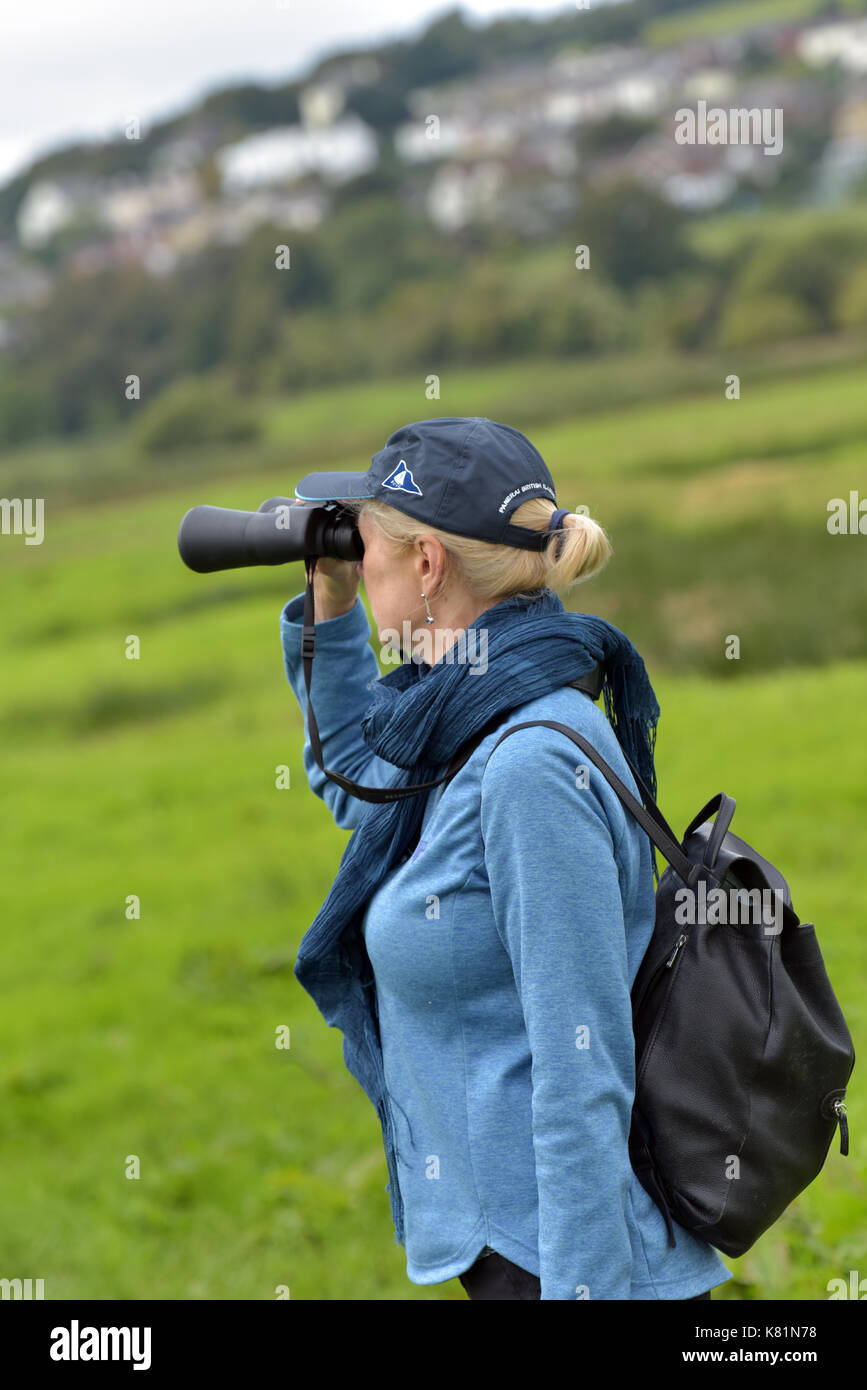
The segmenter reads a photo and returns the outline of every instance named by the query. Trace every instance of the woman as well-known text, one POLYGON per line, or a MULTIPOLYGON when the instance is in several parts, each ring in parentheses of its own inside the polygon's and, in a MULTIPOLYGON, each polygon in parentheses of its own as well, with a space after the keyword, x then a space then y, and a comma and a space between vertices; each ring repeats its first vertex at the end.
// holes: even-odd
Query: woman
POLYGON ((447 418, 417 422, 394 433, 365 472, 309 475, 295 491, 304 500, 338 499, 355 510, 364 546, 363 564, 319 559, 312 578, 316 621, 311 693, 325 768, 371 788, 438 783, 432 790, 371 806, 331 781, 313 759, 302 668, 303 594, 289 600, 280 619, 286 673, 308 721, 304 763, 311 789, 326 801, 338 825, 355 828, 331 891, 300 947, 295 973, 330 1024, 343 1030, 345 1062, 375 1104, 383 1129, 396 1242, 406 1245, 408 1279, 423 1286, 459 1277, 471 1299, 684 1299, 703 1296, 732 1275, 712 1247, 676 1225, 677 1245, 669 1248, 663 1217, 634 1174, 627 1156, 635 1067, 630 988, 654 927, 654 869, 648 839, 604 779, 561 732, 537 724, 498 741, 508 728, 532 720, 559 720, 586 736, 637 796, 620 743, 654 792, 653 745, 659 709, 641 658, 624 635, 603 619, 566 611, 557 591, 597 573, 612 552, 604 531, 590 518, 557 507, 552 477, 535 447, 516 429, 483 418, 447 418), (381 678, 357 584, 362 577, 385 650, 402 634, 403 663, 381 678), (586 688, 597 671, 604 676, 605 714, 586 688), (474 749, 450 781, 440 780, 467 747, 474 749))

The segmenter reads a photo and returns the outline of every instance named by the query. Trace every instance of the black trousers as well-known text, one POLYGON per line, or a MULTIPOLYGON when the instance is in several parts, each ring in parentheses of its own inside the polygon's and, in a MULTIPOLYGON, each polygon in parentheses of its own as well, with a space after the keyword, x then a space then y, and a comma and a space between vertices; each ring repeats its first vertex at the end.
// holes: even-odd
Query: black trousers
MULTIPOLYGON (((505 1300, 541 1300, 541 1286, 539 1278, 487 1247, 473 1266, 459 1278, 470 1299, 505 1300)), ((711 1295, 709 1290, 693 1298, 710 1300, 711 1295)))

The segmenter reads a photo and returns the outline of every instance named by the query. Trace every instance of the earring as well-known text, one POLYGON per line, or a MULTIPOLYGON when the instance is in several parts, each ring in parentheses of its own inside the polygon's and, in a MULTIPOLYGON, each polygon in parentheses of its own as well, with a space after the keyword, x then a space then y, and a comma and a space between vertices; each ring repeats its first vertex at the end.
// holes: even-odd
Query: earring
POLYGON ((429 624, 433 623, 434 619, 430 607, 429 602, 424 593, 420 594, 425 603, 426 611, 427 612, 426 623, 429 624))

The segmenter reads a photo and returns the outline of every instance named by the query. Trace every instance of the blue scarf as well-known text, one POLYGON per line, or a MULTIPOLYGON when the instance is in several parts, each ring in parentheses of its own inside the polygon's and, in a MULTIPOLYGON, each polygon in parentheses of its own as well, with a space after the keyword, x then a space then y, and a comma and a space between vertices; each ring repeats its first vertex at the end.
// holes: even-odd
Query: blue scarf
MULTIPOLYGON (((566 610, 559 596, 546 588, 533 597, 512 597, 485 611, 469 626, 487 631, 486 671, 474 673, 467 658, 466 631, 458 639, 458 660, 438 660, 432 667, 417 661, 406 662, 373 684, 373 704, 361 724, 364 739, 374 753, 401 769, 388 785, 397 786, 429 781, 443 775, 456 752, 496 714, 505 713, 588 674, 600 661, 607 664, 603 689, 605 712, 621 745, 656 798, 654 749, 659 706, 641 657, 624 633, 600 617, 566 610)), ((308 992, 327 975, 334 987, 347 970, 338 940, 420 833, 427 795, 423 793, 390 803, 369 803, 346 847, 337 876, 317 916, 301 942, 294 974, 308 992)), ((470 658, 485 648, 470 645, 470 658)))

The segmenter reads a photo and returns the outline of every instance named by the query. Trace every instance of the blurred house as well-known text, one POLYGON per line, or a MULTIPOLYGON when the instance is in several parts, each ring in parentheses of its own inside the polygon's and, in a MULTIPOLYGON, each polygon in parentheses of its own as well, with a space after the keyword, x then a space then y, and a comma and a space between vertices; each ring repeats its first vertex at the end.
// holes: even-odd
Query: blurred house
POLYGON ((646 49, 611 46, 595 50, 592 54, 562 55, 547 64, 547 88, 544 105, 545 116, 556 125, 570 127, 586 122, 599 121, 614 115, 653 117, 661 112, 679 76, 677 57, 671 53, 650 54, 646 49))
POLYGON ((28 249, 36 249, 46 244, 59 232, 79 218, 85 209, 94 205, 99 195, 101 186, 100 181, 84 176, 71 174, 49 178, 40 178, 30 185, 18 209, 16 225, 19 242, 28 249))
POLYGON ((797 43, 797 52, 804 62, 813 66, 821 66, 835 61, 845 70, 852 73, 867 73, 867 18, 858 20, 816 25, 802 31, 797 43))
POLYGON ((686 75, 680 84, 678 100, 686 105, 702 99, 713 105, 724 104, 731 96, 737 87, 737 75, 733 68, 717 67, 701 67, 686 75))
POLYGON ((233 244, 240 244, 258 224, 269 222, 288 230, 311 231, 322 222, 330 207, 330 197, 317 181, 311 180, 306 183, 286 190, 268 188, 249 193, 243 197, 225 201, 211 209, 208 217, 202 219, 202 230, 207 239, 233 244))
POLYGON ((169 222, 186 214, 200 202, 201 192, 198 176, 192 171, 166 168, 147 177, 138 176, 126 173, 114 175, 101 184, 93 201, 94 210, 102 223, 111 231, 129 233, 143 226, 169 222))
POLYGON ((164 167, 145 176, 122 172, 102 179, 74 176, 40 179, 29 188, 18 210, 17 229, 20 243, 28 249, 39 249, 68 227, 76 225, 89 231, 89 239, 95 242, 116 236, 134 240, 138 234, 184 217, 199 204, 201 197, 199 181, 194 172, 164 167))
POLYGON ((425 208, 434 225, 444 232, 457 232, 476 220, 490 221, 495 219, 500 205, 500 196, 506 181, 506 169, 500 161, 481 161, 446 165, 437 171, 429 185, 425 199, 425 208))
MULTIPOLYGON (((344 183, 370 170, 378 163, 379 149, 375 132, 355 114, 349 114, 329 124, 307 126, 297 125, 278 127, 250 136, 217 151, 214 157, 220 171, 223 191, 229 194, 246 192, 252 189, 291 183, 314 173, 330 184, 344 183)), ((313 108, 320 117, 325 111, 320 101, 313 108)))
POLYGON ((727 165, 725 148, 702 145, 677 145, 672 135, 653 132, 640 138, 629 151, 596 160, 588 174, 588 185, 592 187, 623 179, 633 179, 674 205, 688 211, 702 212, 724 205, 736 192, 738 179, 735 172, 727 165))
POLYGON ((799 128, 817 129, 825 119, 825 97, 808 81, 775 75, 742 81, 726 69, 710 68, 694 72, 684 83, 679 97, 687 106, 702 98, 712 108, 783 112, 781 153, 768 157, 761 143, 681 144, 675 140, 675 112, 671 108, 657 130, 642 137, 629 149, 594 160, 587 170, 588 185, 629 177, 660 193, 666 200, 688 212, 703 212, 725 205, 743 183, 760 190, 774 186, 786 161, 785 134, 799 128))
POLYGON ((652 116, 662 111, 677 74, 671 55, 649 56, 645 50, 615 47, 598 49, 591 55, 565 55, 552 60, 506 65, 468 80, 416 91, 408 101, 415 119, 399 128, 394 139, 397 152, 410 163, 458 155, 473 157, 501 154, 539 136, 561 137, 582 122, 600 120, 613 114, 652 116), (430 125, 434 116, 439 126, 430 125))
POLYGON ((164 238, 152 228, 144 226, 117 234, 107 239, 91 241, 69 252, 65 259, 65 267, 72 273, 86 275, 130 265, 140 266, 153 275, 168 275, 176 268, 177 258, 167 245, 164 238))
POLYGON ((435 105, 429 114, 398 128, 394 136, 396 153, 408 163, 438 160, 457 155, 463 155, 472 158, 498 154, 510 148, 520 138, 520 122, 510 113, 486 113, 482 112, 452 113, 443 117, 438 116, 435 105))
POLYGON ((299 93, 299 110, 303 124, 310 129, 332 126, 345 107, 346 89, 340 82, 333 80, 311 83, 299 93))

